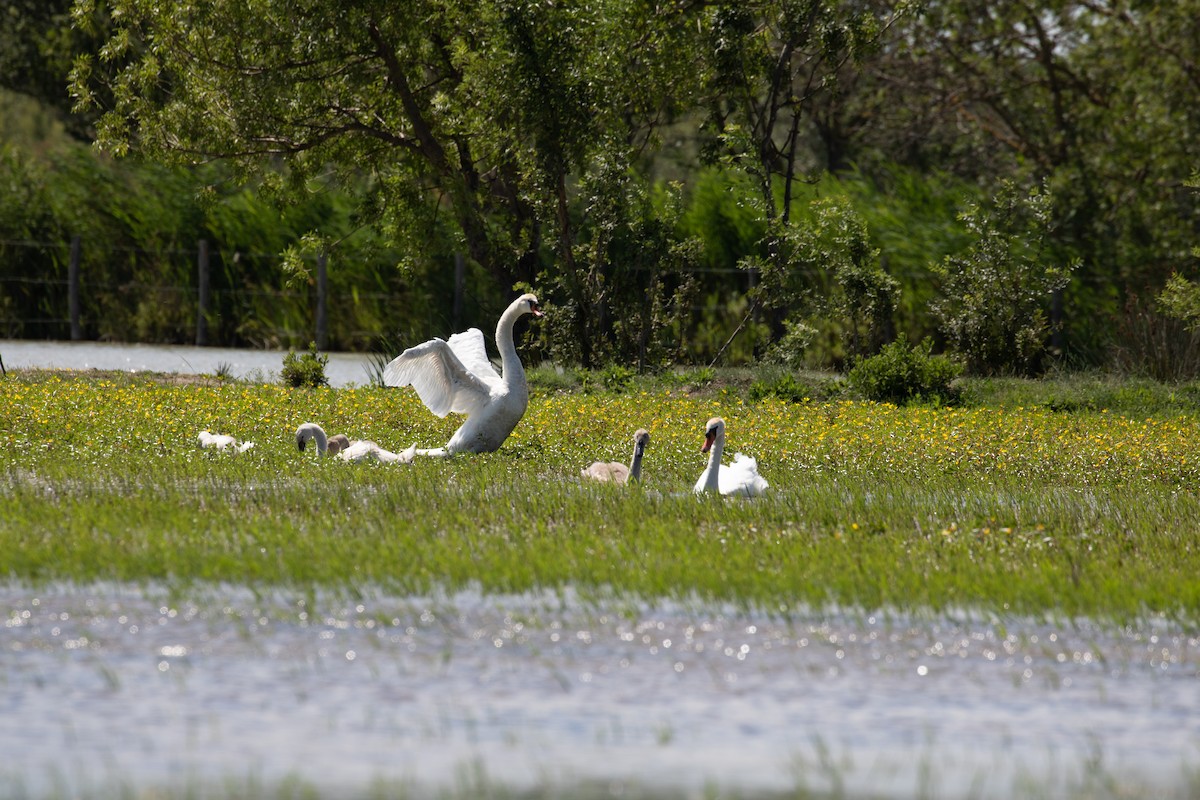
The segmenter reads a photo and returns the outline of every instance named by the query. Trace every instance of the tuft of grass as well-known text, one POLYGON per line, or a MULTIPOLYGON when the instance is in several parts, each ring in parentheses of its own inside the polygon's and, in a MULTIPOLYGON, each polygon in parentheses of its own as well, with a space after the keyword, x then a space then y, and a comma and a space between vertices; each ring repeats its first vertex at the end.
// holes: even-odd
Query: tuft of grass
POLYGON ((380 587, 402 593, 477 586, 491 593, 571 588, 650 599, 695 597, 785 612, 802 605, 912 610, 973 608, 993 613, 1131 618, 1162 614, 1194 624, 1200 617, 1200 418, 1195 411, 1126 415, 1084 408, 1067 412, 1037 404, 1019 407, 908 407, 844 400, 797 404, 769 398, 753 403, 728 392, 706 395, 631 387, 627 392, 535 394, 526 416, 500 452, 409 464, 347 463, 296 451, 293 430, 305 420, 393 449, 444 444, 461 420, 432 417, 410 390, 302 388, 243 384, 207 385, 14 374, 0 384, 0 572, 22 581, 227 582, 251 586, 380 587), (691 487, 704 466, 702 424, 716 414, 728 423, 727 451, 753 454, 772 489, 757 501, 692 496, 691 487), (642 486, 619 489, 582 483, 578 470, 593 460, 625 460, 632 432, 642 426, 652 433, 642 486), (257 446, 242 454, 202 450, 195 439, 201 429, 234 435, 257 446))

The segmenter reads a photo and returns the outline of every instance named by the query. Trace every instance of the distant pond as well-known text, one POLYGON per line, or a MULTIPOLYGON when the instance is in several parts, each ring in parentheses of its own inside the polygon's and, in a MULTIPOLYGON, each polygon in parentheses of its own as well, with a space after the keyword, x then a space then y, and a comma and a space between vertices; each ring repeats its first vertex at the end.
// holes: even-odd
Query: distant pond
MULTIPOLYGON (((237 378, 260 378, 271 383, 278 380, 287 351, 185 346, 0 339, 0 359, 6 369, 29 368, 93 369, 186 374, 214 374, 223 369, 237 378)), ((325 373, 332 387, 371 384, 372 364, 370 355, 358 353, 321 353, 329 357, 325 373)))
POLYGON ((257 594, 238 587, 208 587, 181 601, 158 589, 116 585, 32 589, 0 584, 0 797, 219 796, 282 796, 281 785, 330 796, 476 797, 493 787, 556 796, 669 797, 768 797, 812 792, 851 797, 936 797, 1195 796, 1200 789, 1200 638, 1159 621, 1124 629, 1081 621, 990 620, 967 614, 922 618, 897 614, 821 613, 778 615, 683 603, 642 606, 626 600, 579 600, 570 593, 497 597, 464 592, 436 599, 365 594, 354 599, 257 594))

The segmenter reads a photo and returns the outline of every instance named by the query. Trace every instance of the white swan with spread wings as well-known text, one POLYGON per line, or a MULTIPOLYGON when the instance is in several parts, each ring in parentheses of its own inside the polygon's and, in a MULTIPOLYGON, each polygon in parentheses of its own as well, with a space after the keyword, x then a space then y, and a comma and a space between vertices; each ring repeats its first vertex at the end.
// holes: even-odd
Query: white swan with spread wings
POLYGON ((482 453, 495 451, 501 446, 523 416, 528 405, 528 389, 524 370, 514 344, 513 329, 518 319, 524 315, 543 316, 535 294, 525 294, 512 302, 500 318, 496 330, 496 344, 500 354, 502 374, 498 374, 488 359, 483 334, 476 327, 451 336, 448 341, 436 338, 407 349, 385 367, 383 376, 386 386, 411 386, 429 410, 441 418, 452 412, 466 414, 467 419, 453 435, 445 447, 416 451, 419 455, 442 456, 458 452, 482 453))

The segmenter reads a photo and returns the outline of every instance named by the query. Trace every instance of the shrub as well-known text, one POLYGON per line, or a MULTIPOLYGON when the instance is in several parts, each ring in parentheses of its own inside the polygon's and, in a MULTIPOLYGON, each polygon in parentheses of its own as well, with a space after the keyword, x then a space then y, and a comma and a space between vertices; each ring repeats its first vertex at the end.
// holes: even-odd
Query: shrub
POLYGON ((961 373, 961 367, 944 356, 931 355, 932 342, 928 339, 916 346, 910 345, 902 334, 897 340, 883 347, 877 355, 862 360, 849 372, 847 379, 850 390, 868 400, 901 404, 916 400, 940 400, 944 402, 957 402, 958 393, 952 382, 961 373))
POLYGON ((752 401, 775 398, 795 403, 824 402, 841 396, 844 390, 844 380, 839 376, 822 373, 803 373, 787 372, 775 375, 769 373, 752 382, 749 388, 748 395, 752 401))
POLYGON ((812 397, 813 393, 810 387, 797 380, 790 372, 772 380, 760 380, 752 382, 748 395, 753 402, 772 397, 795 403, 808 402, 812 397))
POLYGON ((805 360, 805 353, 821 333, 807 321, 811 320, 840 336, 840 352, 851 359, 876 352, 881 344, 889 338, 900 284, 881 267, 880 250, 871 246, 868 228, 847 197, 839 196, 813 199, 799 220, 775 223, 769 231, 768 256, 743 259, 742 268, 757 270, 762 279, 755 291, 764 308, 777 315, 788 314, 774 327, 779 340, 767 355, 769 360, 799 368, 805 360))
POLYGON ((578 370, 577 373, 581 387, 585 393, 589 394, 602 388, 613 393, 620 394, 628 390, 630 385, 637 374, 635 370, 618 364, 609 364, 601 369, 595 370, 578 370))
POLYGON ((1170 299, 1177 299, 1181 285, 1173 278, 1155 306, 1149 306, 1136 297, 1129 298, 1123 313, 1115 322, 1116 343, 1113 350, 1114 364, 1123 372, 1164 382, 1176 382, 1193 379, 1200 374, 1200 328, 1195 317, 1189 318, 1186 310, 1170 305, 1170 299))
POLYGON ((1074 264, 1061 267, 1046 263, 1049 235, 1052 230, 1050 197, 1036 189, 1023 196, 1012 183, 1005 182, 988 209, 973 205, 961 215, 973 239, 964 254, 948 257, 933 269, 943 278, 941 297, 930 305, 951 348, 965 359, 968 372, 981 375, 1037 373, 1041 369, 1048 337, 1053 330, 1044 310, 1053 294, 1066 286, 1074 264))
POLYGON ((284 384, 291 387, 320 387, 329 385, 325 370, 329 357, 325 355, 318 354, 315 342, 311 342, 307 353, 301 354, 290 352, 284 357, 281 375, 284 384))

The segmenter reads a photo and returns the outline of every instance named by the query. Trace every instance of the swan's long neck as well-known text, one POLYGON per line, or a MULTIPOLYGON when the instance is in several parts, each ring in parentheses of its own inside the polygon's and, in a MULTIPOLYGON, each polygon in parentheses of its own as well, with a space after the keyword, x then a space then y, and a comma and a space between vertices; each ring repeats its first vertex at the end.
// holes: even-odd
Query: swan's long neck
POLYGON ((724 442, 724 431, 718 429, 709 453, 709 461, 705 472, 704 491, 719 492, 719 473, 724 442))
POLYGON ((517 320, 522 315, 520 299, 509 306, 500 318, 497 325, 495 341, 501 358, 502 370, 502 379, 510 391, 515 388, 525 388, 525 374, 514 341, 514 327, 517 320))
POLYGON ((327 437, 323 429, 318 425, 314 423, 306 423, 299 427, 296 434, 297 446, 302 452, 305 448, 306 442, 311 439, 315 441, 319 454, 326 455, 328 448, 328 442, 327 437))
POLYGON ((635 444, 634 454, 630 466, 629 482, 640 481, 641 477, 642 462, 645 449, 635 444))

